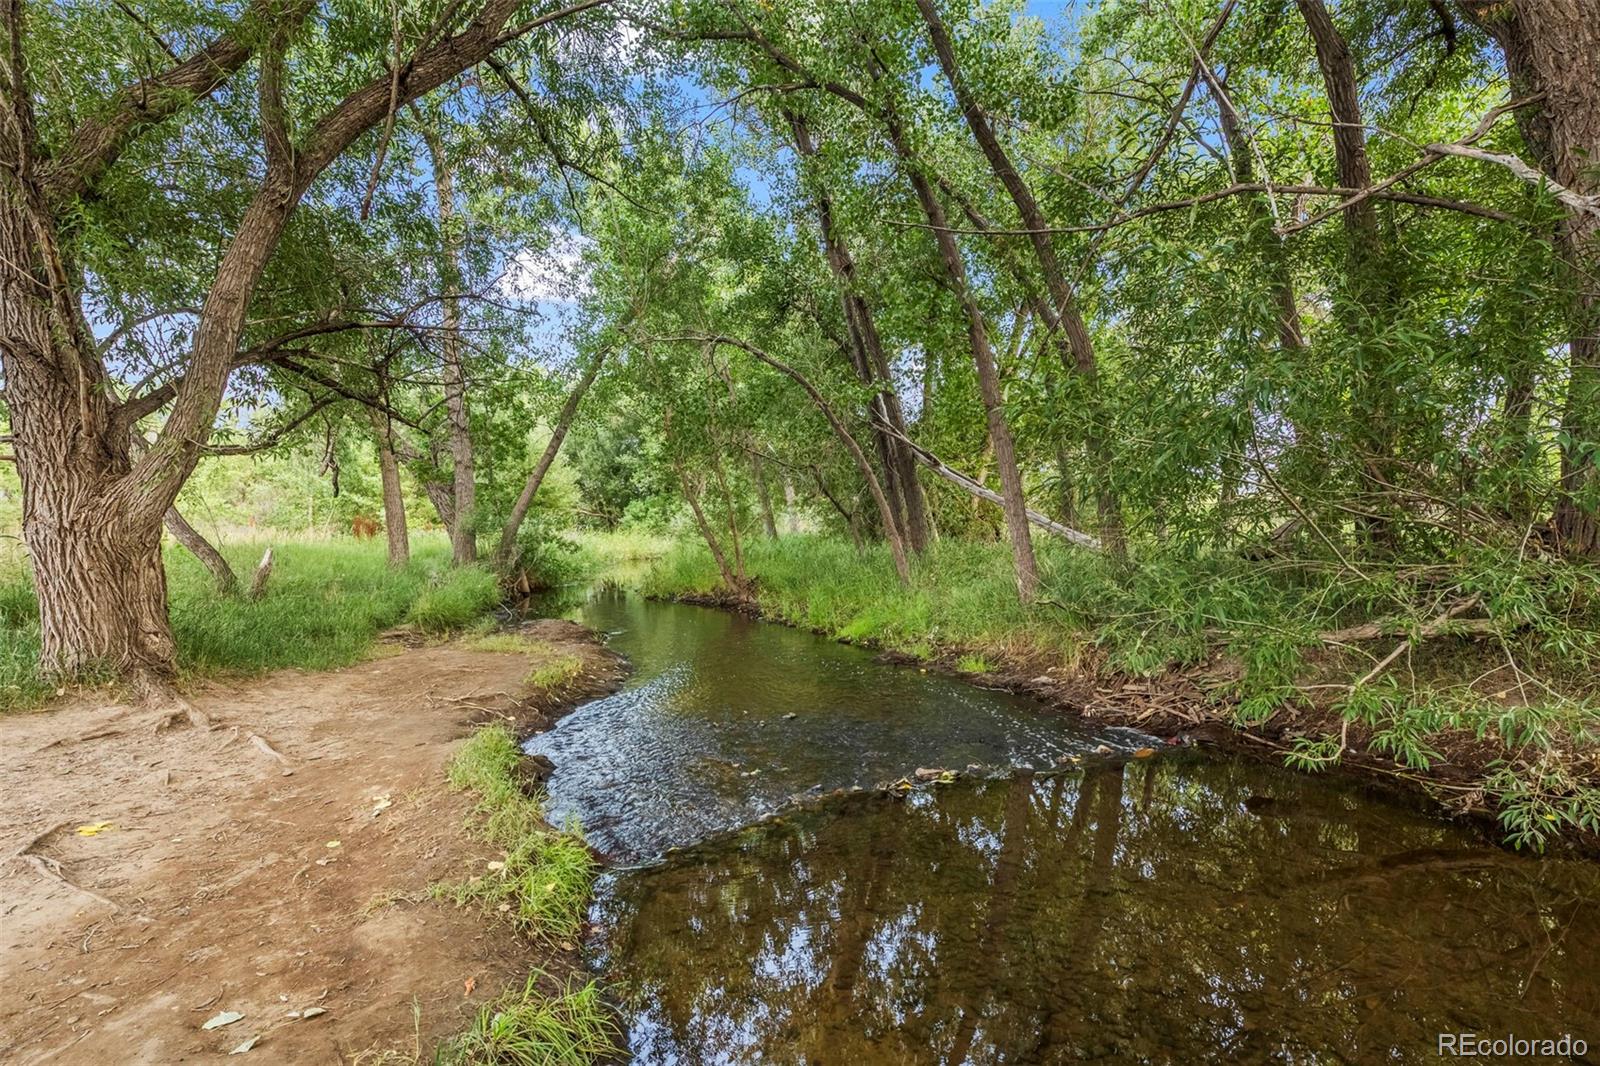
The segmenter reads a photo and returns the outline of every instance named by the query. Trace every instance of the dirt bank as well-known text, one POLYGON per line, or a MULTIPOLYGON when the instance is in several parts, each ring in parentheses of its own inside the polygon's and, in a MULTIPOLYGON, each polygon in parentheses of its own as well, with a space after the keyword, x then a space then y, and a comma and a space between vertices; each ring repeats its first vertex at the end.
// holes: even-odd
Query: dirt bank
POLYGON ((560 979, 574 966, 573 954, 520 942, 503 922, 428 899, 429 883, 458 876, 492 858, 463 831, 470 803, 446 786, 445 767, 458 741, 488 717, 536 726, 573 700, 611 690, 623 675, 619 662, 578 625, 548 620, 524 628, 534 640, 529 655, 471 649, 469 644, 388 645, 371 661, 329 674, 286 672, 240 685, 208 685, 190 693, 191 702, 217 726, 152 732, 149 712, 87 700, 0 720, 0 1024, 0 1062, 160 1063, 217 1061, 254 1037, 252 1051, 229 1062, 348 1062, 365 1052, 423 1050, 463 1026, 475 1009, 538 966, 560 979), (578 656, 584 670, 559 693, 525 690, 532 669, 578 656), (210 1031, 202 1025, 224 1011, 244 1017, 210 1031))

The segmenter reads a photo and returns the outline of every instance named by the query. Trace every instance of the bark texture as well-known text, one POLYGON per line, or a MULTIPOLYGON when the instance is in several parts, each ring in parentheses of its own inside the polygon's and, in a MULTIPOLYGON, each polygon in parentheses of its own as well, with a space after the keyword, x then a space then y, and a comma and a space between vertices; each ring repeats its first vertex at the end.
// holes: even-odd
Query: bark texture
POLYGON ((452 478, 452 521, 449 525, 455 565, 470 565, 477 560, 475 517, 475 459, 467 397, 467 380, 460 342, 460 294, 462 287, 459 240, 454 230, 453 174, 438 137, 428 136, 428 143, 435 178, 436 208, 442 240, 440 275, 447 294, 442 302, 444 333, 442 340, 444 397, 448 423, 452 478))
POLYGON ((373 429, 381 480, 389 565, 397 569, 406 566, 410 559, 408 529, 399 466, 392 435, 392 428, 388 417, 373 406, 367 409, 373 429))
MULTIPOLYGON (((1541 105, 1517 111, 1519 127, 1543 173, 1574 192, 1590 196, 1600 193, 1600 0, 1463 0, 1465 12, 1496 39, 1503 50, 1514 96, 1543 94, 1541 105)), ((1600 216, 1568 206, 1560 237, 1561 252, 1571 269, 1575 292, 1568 343, 1569 377, 1563 411, 1560 488, 1552 520, 1562 550, 1575 555, 1600 556, 1600 476, 1596 467, 1596 449, 1600 447, 1600 265, 1600 216)))

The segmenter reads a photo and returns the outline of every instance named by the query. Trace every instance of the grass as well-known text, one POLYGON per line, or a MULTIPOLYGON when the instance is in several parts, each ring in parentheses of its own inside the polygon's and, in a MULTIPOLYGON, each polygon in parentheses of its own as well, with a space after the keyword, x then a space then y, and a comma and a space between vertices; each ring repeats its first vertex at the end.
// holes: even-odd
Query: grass
MULTIPOLYGON (((1445 589, 1427 567, 1355 581, 1336 567, 1277 566, 1201 551, 1147 552, 1128 570, 1115 570, 1100 557, 1040 539, 1040 601, 1025 607, 1016 596, 1006 547, 944 539, 915 561, 912 587, 898 585, 886 549, 812 535, 746 544, 751 593, 764 614, 841 639, 952 662, 962 671, 982 674, 998 667, 1148 677, 1188 668, 1206 685, 1214 714, 1244 729, 1270 721, 1285 708, 1313 709, 1309 722, 1333 722, 1287 738, 1286 762, 1303 769, 1322 769, 1343 759, 1346 721, 1367 746, 1419 778, 1444 760, 1475 775, 1469 784, 1445 786, 1472 803, 1485 797, 1514 845, 1538 848, 1564 831, 1600 832, 1600 780, 1592 761, 1600 745, 1600 573, 1572 564, 1495 556, 1462 559, 1445 589), (1440 613, 1440 604, 1471 595, 1495 624, 1488 640, 1436 636, 1417 642, 1375 679, 1363 679, 1379 658, 1440 613), (1323 631, 1381 619, 1394 635, 1354 648, 1325 644, 1323 631)), ((721 580, 707 550, 687 541, 664 553, 638 583, 646 594, 668 597, 718 594, 721 580)))
POLYGON ((465 742, 448 769, 451 786, 477 794, 476 815, 482 837, 502 850, 502 856, 468 879, 434 886, 434 894, 462 906, 476 903, 492 913, 505 914, 521 932, 532 937, 558 940, 575 936, 582 926, 596 868, 595 861, 576 828, 554 829, 545 820, 541 798, 524 793, 515 771, 522 754, 511 732, 499 725, 482 728, 465 742))
POLYGON ((466 1031, 443 1044, 434 1060, 441 1066, 582 1066, 617 1052, 617 1029, 606 1008, 596 982, 568 986, 552 997, 538 989, 538 974, 532 974, 522 989, 514 989, 482 1008, 466 1031))
POLYGON ((525 680, 525 685, 530 688, 545 690, 557 689, 576 679, 582 672, 584 663, 581 657, 568 654, 538 665, 532 669, 525 680))
MULTIPOLYGON (((482 569, 451 570, 447 543, 439 536, 424 535, 413 538, 413 562, 401 571, 389 568, 382 541, 272 539, 276 564, 265 596, 256 602, 239 595, 219 596, 202 566, 181 549, 169 549, 166 556, 171 614, 181 673, 187 678, 258 674, 280 668, 329 669, 357 662, 370 652, 376 634, 405 620, 432 634, 470 625, 500 599, 494 577, 482 569)), ((30 577, 19 561, 0 577, 0 712, 37 705, 57 690, 36 671, 39 648, 38 611, 30 577)), ((226 546, 223 553, 246 582, 268 542, 226 546)))

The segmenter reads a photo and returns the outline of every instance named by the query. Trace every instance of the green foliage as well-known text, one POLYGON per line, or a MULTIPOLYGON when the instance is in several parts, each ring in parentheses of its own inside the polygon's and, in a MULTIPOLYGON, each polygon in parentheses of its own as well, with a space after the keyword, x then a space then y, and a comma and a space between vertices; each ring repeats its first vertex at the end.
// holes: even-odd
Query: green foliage
POLYGON ((498 580, 492 572, 483 567, 466 567, 438 572, 433 576, 412 604, 405 619, 426 633, 442 634, 467 626, 498 603, 501 595, 498 580))
POLYGON ((523 934, 550 939, 571 938, 581 930, 596 865, 576 826, 558 830, 545 823, 542 801, 524 794, 515 771, 522 754, 513 736, 503 726, 490 726, 478 731, 464 743, 448 768, 452 787, 475 792, 484 838, 504 851, 494 865, 464 880, 434 886, 435 895, 461 905, 476 903, 492 913, 505 913, 523 934))
POLYGON ((513 990, 481 1008, 466 1031, 441 1045, 435 1057, 436 1066, 587 1066, 617 1053, 620 1034, 594 980, 576 987, 570 983, 551 996, 540 988, 541 973, 533 973, 522 989, 513 990))

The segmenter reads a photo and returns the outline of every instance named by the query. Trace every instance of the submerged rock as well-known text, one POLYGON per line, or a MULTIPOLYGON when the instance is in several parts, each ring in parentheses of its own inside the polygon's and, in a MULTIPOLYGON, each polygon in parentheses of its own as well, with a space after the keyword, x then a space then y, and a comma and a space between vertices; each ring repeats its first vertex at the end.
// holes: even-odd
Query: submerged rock
POLYGON ((520 790, 529 795, 541 790, 543 785, 555 771, 555 764, 547 757, 541 754, 524 754, 518 761, 514 771, 514 776, 520 790))

